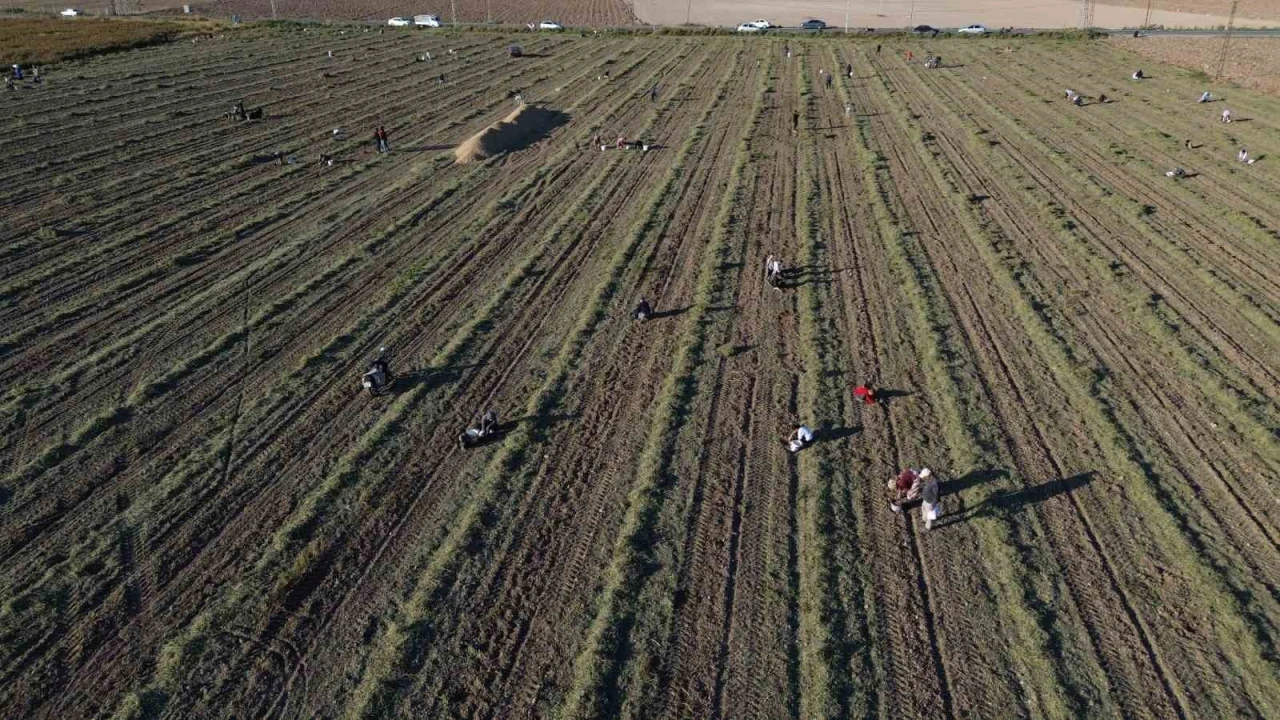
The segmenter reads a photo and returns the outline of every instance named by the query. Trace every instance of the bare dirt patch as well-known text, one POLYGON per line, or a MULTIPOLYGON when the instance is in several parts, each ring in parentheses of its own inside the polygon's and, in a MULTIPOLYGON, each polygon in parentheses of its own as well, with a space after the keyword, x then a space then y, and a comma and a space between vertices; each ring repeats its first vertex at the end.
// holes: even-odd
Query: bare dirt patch
MULTIPOLYGON (((1155 61, 1174 65, 1205 74, 1206 90, 1212 78, 1217 72, 1223 40, 1218 38, 1149 37, 1144 38, 1118 37, 1111 40, 1118 46, 1155 61)), ((1277 71, 1277 60, 1280 56, 1280 38, 1232 38, 1222 73, 1224 78, 1240 85, 1273 94, 1280 94, 1280 75, 1277 71)))
MULTIPOLYGON (((397 0, 360 0, 356 2, 342 2, 335 0, 276 0, 276 10, 280 18, 300 18, 346 20, 384 20, 395 16, 421 14, 437 14, 446 24, 453 21, 455 7, 458 22, 469 23, 493 22, 523 25, 549 19, 568 25, 584 27, 605 27, 630 25, 636 22, 627 3, 622 0, 540 0, 534 3, 517 0, 437 0, 416 5, 411 9, 397 0)), ((237 14, 246 19, 271 18, 270 4, 256 0, 215 0, 199 4, 200 11, 220 15, 237 14)))
POLYGON ((198 30, 197 24, 120 20, 86 19, 8 18, 0 17, 0 65, 21 64, 41 64, 170 41, 183 32, 198 30))

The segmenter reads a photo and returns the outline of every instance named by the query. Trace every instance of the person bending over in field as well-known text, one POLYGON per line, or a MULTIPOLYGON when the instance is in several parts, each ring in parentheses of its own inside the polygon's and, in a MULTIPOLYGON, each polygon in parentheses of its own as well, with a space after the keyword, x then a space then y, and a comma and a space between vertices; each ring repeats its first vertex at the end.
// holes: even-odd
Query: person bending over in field
POLYGON ((875 405, 878 400, 875 389, 868 385, 859 385, 853 389, 853 395, 860 400, 866 405, 875 405))
POLYGON ((788 447, 791 452, 796 452, 809 446, 814 442, 814 435, 811 429, 804 425, 799 425, 788 438, 788 447))
POLYGON ((784 273, 779 259, 771 255, 766 259, 766 279, 768 284, 773 288, 777 289, 784 273))
POLYGON ((932 476, 931 469, 925 468, 918 471, 908 467, 887 482, 887 488, 891 495, 890 506, 893 512, 900 512, 904 504, 920 498, 924 486, 932 476))
POLYGON ((482 416, 480 424, 481 435, 486 436, 490 435, 497 431, 498 425, 498 415, 495 409, 489 408, 482 416))
POLYGON ((1232 123, 1232 112, 1228 109, 1222 112, 1220 119, 1220 123, 1232 123))
POLYGON ((1145 75, 1141 69, 1137 69, 1132 75, 1132 80, 1139 80, 1144 79, 1145 75))
POLYGON ((653 315, 653 310, 647 299, 641 298, 633 313, 633 317, 638 321, 642 321, 646 320, 653 315))

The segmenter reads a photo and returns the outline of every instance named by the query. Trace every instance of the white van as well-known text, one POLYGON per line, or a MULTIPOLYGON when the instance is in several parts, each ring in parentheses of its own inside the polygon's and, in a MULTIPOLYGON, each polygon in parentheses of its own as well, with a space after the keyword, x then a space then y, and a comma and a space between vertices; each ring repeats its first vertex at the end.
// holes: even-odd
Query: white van
POLYGON ((441 22, 439 16, 435 15, 427 14, 425 15, 418 15, 414 16, 413 21, 414 25, 417 26, 437 28, 441 27, 441 22))

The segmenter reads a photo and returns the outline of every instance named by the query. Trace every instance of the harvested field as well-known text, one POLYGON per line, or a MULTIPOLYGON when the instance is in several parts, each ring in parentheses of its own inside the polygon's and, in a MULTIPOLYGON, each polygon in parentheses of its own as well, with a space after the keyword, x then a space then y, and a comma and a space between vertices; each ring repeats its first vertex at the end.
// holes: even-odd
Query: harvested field
POLYGON ((1132 55, 1105 41, 867 42, 840 39, 522 36, 529 57, 509 59, 503 34, 358 33, 314 27, 265 29, 62 64, 0 100, 0 429, 0 708, 10 717, 1249 717, 1279 717, 1280 501, 1280 98, 1208 86, 1228 102, 1196 105, 1204 81, 1158 63, 1132 83, 1132 55), (511 113, 513 90, 564 117, 529 145, 481 162, 454 164, 453 148, 511 113), (940 524, 889 511, 884 481, 905 466, 933 468, 943 479, 940 524), (378 346, 389 346, 396 380, 388 396, 370 398, 358 382, 378 346), (460 449, 457 436, 487 406, 501 412, 501 434, 477 448, 460 449), (794 455, 782 443, 797 421, 817 429, 817 444, 794 455), (595 134, 648 141, 648 153, 595 148, 595 134), (762 264, 773 253, 791 268, 778 291, 766 286, 762 264), (223 118, 237 100, 268 111, 260 122, 223 118), (870 380, 888 402, 864 407, 849 389, 870 380), (642 295, 658 312, 642 324, 628 314, 642 295), (391 153, 374 153, 375 126, 389 130, 391 153), (903 58, 942 54, 938 71, 903 58), (819 70, 854 66, 828 87, 819 70), (1066 86, 1087 96, 1084 108, 1062 99, 1066 86), (1218 124, 1222 106, 1245 122, 1218 124), (1260 162, 1236 163, 1243 144, 1260 162))
MULTIPOLYGON (((436 0, 411 6, 399 0, 363 0, 356 2, 329 0, 276 0, 276 10, 280 18, 298 18, 352 20, 385 20, 394 16, 420 14, 436 14, 447 23, 452 23, 456 9, 458 22, 467 23, 493 22, 517 24, 537 23, 545 19, 552 19, 569 26, 588 27, 616 27, 637 24, 628 0, 536 0, 436 0)), ((201 12, 225 16, 238 14, 245 18, 271 18, 271 6, 260 0, 211 0, 197 5, 201 12)))
POLYGON ((25 65, 42 64, 167 42, 185 33, 210 32, 218 27, 211 22, 138 22, 123 20, 86 19, 7 18, 0 20, 0 68, 16 63, 25 65))
MULTIPOLYGON (((1223 40, 1219 38, 1116 37, 1112 41, 1117 45, 1151 61, 1170 64, 1192 71, 1192 79, 1199 78, 1203 84, 1210 81, 1217 72, 1223 40)), ((1230 40, 1228 56, 1223 66, 1223 79, 1245 87, 1280 96, 1280 74, 1276 70, 1277 58, 1280 58, 1280 38, 1237 38, 1230 40)))

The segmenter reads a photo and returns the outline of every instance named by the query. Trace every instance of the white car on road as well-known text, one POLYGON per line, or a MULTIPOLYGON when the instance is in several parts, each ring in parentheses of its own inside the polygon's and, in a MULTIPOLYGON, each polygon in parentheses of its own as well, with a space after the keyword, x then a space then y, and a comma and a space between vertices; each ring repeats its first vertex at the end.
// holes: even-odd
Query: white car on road
POLYGON ((59 13, 61 16, 70 17, 77 17, 82 15, 82 12, 80 10, 72 8, 68 8, 63 10, 59 13))
POLYGON ((758 19, 744 24, 751 25, 757 28, 762 30, 766 30, 772 27, 770 21, 762 19, 758 19))
POLYGON ((979 35, 988 33, 987 28, 981 24, 974 24, 969 26, 958 29, 957 32, 964 34, 975 34, 979 35))
POLYGON ((393 17, 387 21, 388 26, 403 27, 412 26, 413 22, 411 18, 403 17, 393 17))
POLYGON ((564 30, 564 26, 558 22, 549 20, 541 21, 538 26, 540 30, 564 30))
POLYGON ((415 26, 437 28, 441 27, 441 22, 439 16, 427 14, 428 15, 419 15, 415 16, 413 21, 415 26))
POLYGON ((764 32, 764 28, 759 27, 753 23, 745 23, 737 27, 737 31, 741 33, 759 33, 764 32))

